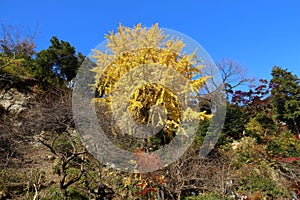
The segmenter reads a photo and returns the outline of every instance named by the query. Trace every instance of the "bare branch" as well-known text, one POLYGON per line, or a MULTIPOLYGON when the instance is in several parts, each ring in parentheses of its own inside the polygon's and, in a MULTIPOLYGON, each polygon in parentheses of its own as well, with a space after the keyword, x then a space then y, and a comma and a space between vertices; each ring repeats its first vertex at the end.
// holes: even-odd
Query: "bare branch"
POLYGON ((229 91, 237 87, 253 81, 253 79, 247 77, 246 75, 246 71, 247 71, 246 67, 241 65, 240 63, 229 58, 224 58, 224 59, 216 64, 221 74, 222 80, 225 85, 226 89, 229 91))

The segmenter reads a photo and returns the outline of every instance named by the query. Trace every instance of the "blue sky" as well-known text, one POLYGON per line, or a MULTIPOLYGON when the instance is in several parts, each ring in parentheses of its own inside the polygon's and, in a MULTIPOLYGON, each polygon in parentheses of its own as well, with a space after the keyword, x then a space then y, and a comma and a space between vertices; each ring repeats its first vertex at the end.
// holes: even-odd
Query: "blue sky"
POLYGON ((35 27, 39 27, 36 39, 37 50, 46 49, 50 44, 49 40, 52 36, 56 36, 60 39, 70 42, 78 51, 87 54, 104 39, 104 34, 111 30, 115 30, 120 23, 131 27, 140 22, 146 26, 150 26, 158 22, 161 27, 172 29, 183 33, 191 37, 201 44, 216 62, 225 57, 229 57, 247 67, 249 76, 269 79, 271 70, 274 65, 289 69, 300 78, 300 1, 296 0, 279 1, 277 0, 253 1, 213 0, 199 1, 159 0, 146 1, 142 0, 130 1, 106 1, 95 0, 89 1, 74 1, 53 0, 49 1, 33 0, 0 0, 0 19, 1 23, 19 26, 34 31, 35 27))

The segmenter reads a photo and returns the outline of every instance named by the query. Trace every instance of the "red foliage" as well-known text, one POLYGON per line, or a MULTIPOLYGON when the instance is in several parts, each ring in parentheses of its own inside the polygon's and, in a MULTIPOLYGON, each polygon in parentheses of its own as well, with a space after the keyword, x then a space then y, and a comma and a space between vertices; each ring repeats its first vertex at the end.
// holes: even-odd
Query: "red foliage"
POLYGON ((262 200, 263 199, 261 194, 258 192, 256 192, 253 197, 253 200, 262 200))
POLYGON ((40 93, 41 91, 38 86, 39 85, 34 85, 32 89, 32 92, 35 93, 40 93))
POLYGON ((142 151, 137 151, 134 153, 135 155, 139 170, 142 171, 153 171, 151 170, 156 169, 161 166, 161 162, 162 163, 159 156, 157 154, 153 153, 146 153, 142 151))
POLYGON ((138 195, 145 195, 151 192, 157 192, 157 190, 153 188, 145 187, 147 188, 145 188, 141 191, 136 194, 138 195))
POLYGON ((261 85, 257 86, 254 90, 250 89, 248 92, 246 92, 239 90, 234 93, 232 98, 232 102, 248 108, 248 109, 251 113, 254 112, 254 113, 259 112, 266 111, 266 109, 270 107, 269 100, 270 87, 267 85, 268 81, 263 79, 260 80, 261 85))
POLYGON ((167 183, 168 179, 167 181, 167 178, 162 177, 164 178, 160 177, 162 176, 156 175, 155 176, 155 180, 159 183, 157 184, 162 184, 167 183))
POLYGON ((281 162, 292 163, 290 162, 300 161, 300 158, 296 157, 291 157, 283 158, 277 157, 273 159, 277 160, 276 161, 281 162))
POLYGON ((147 184, 144 182, 140 182, 142 183, 139 183, 135 186, 142 187, 143 187, 147 184))

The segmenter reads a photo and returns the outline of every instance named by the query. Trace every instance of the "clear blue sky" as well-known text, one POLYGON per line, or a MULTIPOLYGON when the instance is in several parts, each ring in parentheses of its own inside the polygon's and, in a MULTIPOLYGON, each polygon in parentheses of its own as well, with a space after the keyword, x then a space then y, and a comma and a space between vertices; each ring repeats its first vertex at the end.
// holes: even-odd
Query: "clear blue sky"
POLYGON ((191 37, 200 43, 216 62, 225 57, 230 57, 244 65, 248 68, 248 74, 257 78, 270 78, 271 69, 275 65, 288 69, 300 77, 300 0, 294 0, 281 1, 275 0, 228 1, 214 0, 199 1, 167 0, 138 0, 134 1, 126 0, 110 0, 74 1, 53 0, 49 1, 35 0, 0 0, 0 19, 2 23, 16 25, 34 31, 35 27, 39 26, 36 42, 37 50, 46 49, 49 45, 51 36, 58 36, 58 38, 69 42, 84 54, 88 54, 90 50, 104 40, 104 36, 108 31, 113 30, 121 23, 127 26, 132 26, 141 22, 146 26, 150 26, 157 22, 163 27, 179 31, 191 37))

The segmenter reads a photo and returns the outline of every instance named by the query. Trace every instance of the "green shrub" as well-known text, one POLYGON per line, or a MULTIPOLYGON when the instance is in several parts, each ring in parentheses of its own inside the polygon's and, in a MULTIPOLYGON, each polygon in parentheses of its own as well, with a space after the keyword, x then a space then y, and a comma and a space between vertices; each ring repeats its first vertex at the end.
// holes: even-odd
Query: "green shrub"
POLYGON ((286 131, 282 133, 275 137, 272 137, 268 142, 266 146, 266 151, 270 154, 275 156, 290 157, 300 157, 300 141, 293 138, 293 134, 289 131, 286 131))
POLYGON ((70 200, 87 200, 89 199, 87 195, 86 195, 82 192, 77 189, 77 188, 72 187, 67 190, 68 198, 70 200))
POLYGON ((260 164, 260 163, 263 158, 260 151, 258 150, 257 145, 255 138, 249 137, 243 137, 242 139, 238 141, 234 141, 231 145, 232 151, 234 155, 232 162, 233 166, 237 168, 237 169, 243 166, 243 165, 252 163, 253 164, 260 164))
POLYGON ((55 186, 50 186, 45 195, 45 197, 42 197, 41 200, 61 200, 62 196, 61 198, 61 193, 59 188, 55 186))
MULTIPOLYGON (((50 186, 45 195, 45 197, 42 197, 41 200, 60 200, 62 199, 61 192, 59 188, 55 186, 50 186)), ((84 194, 76 188, 72 188, 74 187, 67 189, 67 199, 70 200, 88 200, 88 198, 86 194, 84 194)))
POLYGON ((20 172, 17 172, 13 170, 7 169, 2 169, 0 172, 0 191, 9 192, 22 193, 23 191, 23 189, 26 183, 26 178, 24 174, 20 172), (12 191, 13 190, 15 191, 12 191))
POLYGON ((263 175, 258 174, 254 172, 252 172, 247 176, 239 182, 239 190, 242 191, 247 191, 252 193, 253 195, 255 192, 259 192, 265 196, 274 199, 279 199, 287 196, 288 193, 284 189, 279 187, 274 181, 271 177, 267 177, 263 175))

